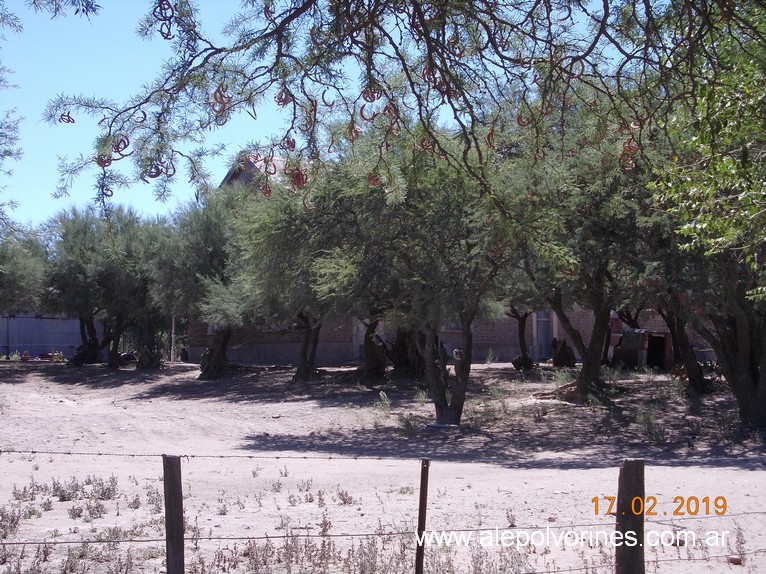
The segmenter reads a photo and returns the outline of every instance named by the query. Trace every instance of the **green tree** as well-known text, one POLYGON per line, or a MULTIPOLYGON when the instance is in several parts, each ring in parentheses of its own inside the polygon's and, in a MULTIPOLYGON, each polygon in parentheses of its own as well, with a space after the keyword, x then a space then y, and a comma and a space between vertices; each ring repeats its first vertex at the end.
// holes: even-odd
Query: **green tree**
POLYGON ((202 161, 217 150, 204 148, 205 133, 213 127, 271 112, 272 103, 283 110, 288 128, 263 144, 262 155, 271 155, 278 147, 317 169, 342 139, 356 139, 359 127, 372 123, 380 125, 383 142, 401 130, 401 117, 413 113, 440 151, 465 168, 487 194, 492 195, 490 162, 483 161, 494 154, 492 142, 499 109, 523 119, 528 134, 539 136, 537 120, 569 92, 572 82, 586 83, 614 104, 611 108, 630 122, 639 117, 645 126, 662 122, 671 104, 684 97, 701 78, 710 76, 697 62, 714 62, 719 56, 714 39, 723 34, 760 41, 757 3, 741 7, 726 1, 697 2, 693 0, 574 3, 564 0, 474 0, 467 2, 422 3, 329 1, 325 0, 248 2, 232 19, 222 40, 206 31, 192 2, 153 2, 138 31, 143 37, 158 36, 174 43, 174 57, 162 67, 155 80, 122 103, 84 96, 61 96, 53 99, 45 116, 53 123, 63 114, 90 114, 102 121, 95 156, 85 153, 65 168, 65 183, 77 172, 94 168, 103 198, 111 195, 118 179, 110 175, 128 155, 136 168, 137 178, 156 182, 158 195, 165 195, 183 164, 200 189, 211 188, 202 161), (459 145, 442 145, 436 135, 445 121, 456 134, 459 145), (635 96, 652 92, 653 102, 635 96))
POLYGON ((766 243, 766 193, 762 184, 766 175, 763 159, 766 149, 766 104, 761 94, 766 80, 766 46, 749 44, 744 46, 732 39, 724 42, 729 45, 728 58, 718 63, 720 79, 702 82, 696 89, 697 98, 690 110, 678 112, 673 122, 679 142, 677 160, 666 169, 658 185, 662 198, 681 222, 680 232, 689 247, 698 246, 713 254, 738 249, 758 268, 763 262, 766 243))
POLYGON ((425 132, 414 135, 404 134, 390 141, 386 150, 380 150, 374 131, 363 134, 355 146, 346 146, 338 166, 332 171, 321 191, 315 194, 311 223, 320 231, 319 254, 314 263, 316 273, 314 290, 320 299, 367 319, 366 343, 371 343, 377 318, 413 334, 414 345, 420 355, 439 423, 459 424, 471 371, 473 321, 487 310, 495 278, 507 254, 503 230, 490 205, 481 195, 479 185, 450 163, 437 150, 437 146, 424 143, 425 132), (446 325, 460 323, 460 348, 455 351, 455 374, 451 377, 446 366, 451 354, 438 341, 438 331, 446 325))
POLYGON ((236 252, 232 240, 232 226, 238 200, 235 192, 223 189, 206 196, 201 204, 189 204, 175 215, 173 231, 166 237, 162 254, 154 268, 155 286, 154 295, 161 307, 174 316, 180 315, 195 316, 206 320, 216 327, 211 345, 202 356, 200 378, 213 378, 226 373, 230 367, 227 352, 233 328, 242 324, 244 300, 232 294, 232 263, 236 252))
POLYGON ((762 299, 766 289, 763 285, 764 234, 766 199, 762 183, 765 176, 762 159, 765 150, 766 110, 761 94, 766 76, 766 53, 763 38, 765 13, 762 5, 754 3, 742 8, 740 15, 747 16, 751 26, 760 36, 718 33, 701 38, 703 50, 716 54, 716 60, 705 58, 695 63, 701 80, 689 87, 686 105, 677 107, 669 123, 669 132, 676 143, 674 162, 666 166, 657 184, 659 200, 677 220, 678 238, 686 252, 685 279, 689 289, 677 295, 685 300, 686 319, 704 336, 716 352, 718 362, 736 398, 743 424, 766 427, 766 384, 761 380, 765 358, 762 299), (697 265, 688 265, 689 260, 697 261, 697 265))
POLYGON ((529 319, 535 311, 547 308, 547 303, 531 281, 524 268, 524 261, 520 250, 514 249, 506 264, 501 270, 498 278, 501 297, 500 301, 505 309, 505 314, 517 322, 517 333, 520 349, 520 355, 512 360, 515 367, 520 370, 529 370, 535 366, 527 344, 527 324, 529 319))
POLYGON ((503 201, 514 210, 509 223, 526 259, 525 270, 541 296, 555 313, 582 361, 576 393, 582 399, 597 388, 612 310, 622 308, 637 277, 644 273, 646 263, 639 248, 644 230, 641 225, 651 205, 651 193, 647 187, 652 175, 640 155, 641 144, 636 140, 638 125, 624 125, 619 115, 609 113, 610 103, 603 100, 586 85, 578 85, 567 100, 558 102, 539 123, 539 135, 532 140, 515 128, 498 138, 498 146, 522 151, 508 154, 501 172, 505 193, 503 201), (571 318, 571 311, 577 307, 592 311, 593 325, 590 333, 580 332, 571 318), (537 151, 531 159, 523 150, 531 145, 537 151))
POLYGON ((379 379, 385 375, 387 348, 377 333, 379 325, 393 309, 398 282, 394 273, 396 252, 392 247, 398 228, 396 210, 389 206, 384 193, 370 184, 367 177, 355 172, 355 163, 350 159, 329 167, 326 180, 313 198, 313 211, 311 221, 321 239, 321 246, 313 263, 314 281, 313 289, 319 302, 327 307, 333 316, 354 316, 364 324, 363 355, 365 361, 360 372, 364 379, 379 379))
POLYGON ((46 258, 44 246, 36 235, 27 230, 7 231, 0 236, 0 312, 11 313, 22 311, 34 311, 38 309, 46 258))
POLYGON ((502 227, 493 215, 492 206, 480 194, 476 183, 427 150, 416 149, 409 163, 402 166, 408 185, 407 199, 396 208, 402 221, 395 244, 396 275, 402 288, 395 309, 405 325, 415 328, 421 335, 420 351, 424 358, 425 371, 435 408, 437 423, 460 424, 470 377, 473 347, 473 323, 486 309, 494 282, 506 254, 502 227), (437 338, 438 330, 450 323, 460 324, 460 347, 453 352, 455 375, 450 377, 447 369, 448 351, 442 348, 437 338))
POLYGON ((723 253, 700 258, 701 263, 693 267, 686 267, 688 275, 682 279, 681 285, 688 285, 689 289, 680 295, 686 304, 686 319, 707 341, 715 351, 718 364, 736 399, 741 421, 745 425, 761 428, 766 427, 766 309, 763 301, 755 300, 748 296, 749 292, 759 284, 760 275, 735 254, 723 253))
POLYGON ((78 317, 80 321, 82 345, 74 358, 76 363, 99 362, 102 349, 108 349, 108 364, 114 367, 119 366, 119 344, 124 331, 158 312, 149 299, 149 279, 145 261, 146 234, 144 224, 133 211, 116 208, 109 219, 98 218, 93 209, 64 211, 46 224, 49 241, 49 259, 46 271, 44 304, 53 311, 78 317), (97 327, 99 320, 104 328, 100 336, 97 327))
POLYGON ((319 333, 328 313, 328 305, 318 301, 313 288, 316 282, 313 267, 322 239, 316 227, 312 225, 313 213, 299 195, 278 189, 269 199, 254 193, 238 212, 236 223, 237 229, 236 242, 240 254, 238 276, 232 287, 248 305, 245 310, 262 325, 291 327, 300 330, 302 337, 295 379, 304 381, 314 378, 316 373, 315 364, 319 333))

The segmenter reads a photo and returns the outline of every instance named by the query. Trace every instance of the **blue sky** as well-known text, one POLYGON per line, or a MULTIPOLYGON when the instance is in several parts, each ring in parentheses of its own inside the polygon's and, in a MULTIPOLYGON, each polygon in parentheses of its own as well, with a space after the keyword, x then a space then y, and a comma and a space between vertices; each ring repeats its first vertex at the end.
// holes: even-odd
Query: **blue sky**
MULTIPOLYGON (((0 91, 0 109, 16 108, 18 114, 24 117, 20 132, 24 154, 21 160, 6 165, 14 172, 0 195, 0 201, 15 200, 20 205, 11 213, 16 221, 36 225, 72 205, 82 206, 91 203, 94 195, 93 180, 87 174, 78 179, 69 198, 52 199, 58 178, 57 164, 60 156, 76 157, 81 153, 90 153, 97 130, 97 119, 82 117, 74 124, 58 124, 51 126, 41 119, 45 104, 58 93, 95 95, 121 101, 156 76, 163 61, 170 56, 171 43, 157 37, 149 41, 138 38, 135 32, 138 22, 154 2, 146 0, 102 0, 100 14, 88 20, 74 15, 53 19, 48 15, 35 13, 27 8, 25 0, 7 0, 6 7, 21 18, 25 30, 20 35, 5 31, 0 53, 2 64, 13 72, 8 79, 16 88, 0 91)), ((280 130, 281 121, 273 118, 254 121, 245 115, 225 128, 211 134, 211 142, 227 143, 228 153, 208 164, 216 180, 222 179, 228 170, 231 156, 249 141, 265 138, 280 130)), ((187 202, 193 198, 193 191, 180 176, 172 198, 164 204, 154 199, 150 185, 140 183, 115 195, 115 203, 129 204, 147 215, 172 212, 179 202, 187 202)), ((239 2, 233 0, 218 0, 203 4, 200 17, 205 30, 220 31, 228 18, 237 11, 239 2)))

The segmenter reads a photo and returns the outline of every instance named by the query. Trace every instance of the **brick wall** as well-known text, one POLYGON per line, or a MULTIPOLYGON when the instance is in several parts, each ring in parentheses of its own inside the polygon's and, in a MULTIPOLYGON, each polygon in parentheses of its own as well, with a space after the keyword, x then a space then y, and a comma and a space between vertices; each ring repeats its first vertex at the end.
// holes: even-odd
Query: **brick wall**
POLYGON ((201 322, 196 315, 191 315, 189 318, 187 327, 189 347, 207 347, 209 343, 208 334, 207 335, 208 328, 207 323, 201 322))

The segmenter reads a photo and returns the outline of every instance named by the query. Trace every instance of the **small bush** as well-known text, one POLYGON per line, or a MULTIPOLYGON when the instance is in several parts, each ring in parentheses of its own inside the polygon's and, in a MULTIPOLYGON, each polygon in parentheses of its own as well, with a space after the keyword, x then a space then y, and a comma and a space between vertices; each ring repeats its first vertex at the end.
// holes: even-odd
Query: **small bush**
POLYGON ((21 516, 18 510, 13 508, 9 509, 4 506, 0 506, 0 539, 5 539, 16 531, 20 522, 21 516))

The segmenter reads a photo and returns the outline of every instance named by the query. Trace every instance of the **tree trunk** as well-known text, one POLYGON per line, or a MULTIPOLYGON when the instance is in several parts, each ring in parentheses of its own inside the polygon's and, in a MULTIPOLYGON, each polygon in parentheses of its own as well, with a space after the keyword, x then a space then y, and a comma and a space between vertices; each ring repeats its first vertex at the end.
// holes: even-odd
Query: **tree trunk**
POLYGON ((437 342, 436 329, 428 327, 424 334, 424 341, 422 351, 425 368, 426 377, 434 404, 437 424, 458 424, 459 420, 455 422, 450 409, 447 381, 443 377, 443 372, 437 354, 437 342))
POLYGON ((630 328, 635 329, 640 329, 639 317, 644 306, 643 304, 638 305, 635 312, 631 312, 630 308, 626 306, 618 310, 617 309, 617 314, 621 321, 630 328))
POLYGON ((709 382, 705 379, 704 374, 697 360, 687 332, 686 322, 671 310, 665 312, 659 312, 665 322, 670 333, 674 351, 674 358, 679 357, 686 370, 686 373, 691 389, 699 393, 707 393, 711 390, 709 382))
POLYGON ((531 316, 531 312, 520 313, 513 305, 507 315, 513 318, 517 321, 518 337, 519 341, 520 355, 519 359, 514 359, 514 367, 518 370, 531 370, 534 366, 534 362, 530 356, 526 340, 526 331, 528 318, 531 316))
POLYGON ((120 368, 120 363, 119 342, 121 336, 119 332, 115 332, 117 333, 113 333, 109 350, 108 361, 107 366, 111 368, 120 368))
POLYGON ((376 332, 380 320, 373 320, 365 324, 365 332, 363 346, 364 363, 362 373, 363 378, 376 380, 384 377, 386 366, 386 349, 385 344, 381 341, 376 332))
POLYGON ((603 348, 608 330, 611 311, 608 306, 603 306, 593 311, 594 323, 589 342, 586 346, 580 332, 574 327, 560 302, 553 299, 549 301, 562 326, 574 345, 581 357, 582 365, 577 381, 577 393, 580 398, 585 398, 592 387, 599 381, 601 369, 601 363, 603 348))
POLYGON ((200 358, 200 366, 201 372, 197 379, 210 379, 219 377, 228 373, 230 368, 230 364, 227 357, 227 351, 233 330, 227 327, 219 330, 214 334, 211 346, 207 348, 200 358))
POLYGON ((426 376, 434 405, 437 424, 460 425, 470 375, 472 355, 472 334, 469 324, 463 328, 462 337, 463 348, 456 351, 454 383, 450 380, 446 363, 448 356, 445 350, 438 342, 435 328, 427 328, 424 334, 425 341, 422 347, 426 376))
POLYGON ((301 313, 297 316, 303 324, 303 334, 297 368, 294 377, 294 381, 308 381, 316 377, 315 360, 321 326, 321 322, 306 313, 301 313))
POLYGON ((101 363, 101 357, 98 336, 94 321, 92 314, 91 316, 80 316, 79 319, 82 344, 76 349, 72 358, 72 364, 76 366, 81 366, 85 364, 101 363))
POLYGON ((673 358, 675 363, 684 363, 683 353, 681 350, 677 333, 676 314, 672 310, 665 311, 661 308, 657 307, 657 311, 665 323, 671 338, 673 353, 673 358))
POLYGON ((392 348, 387 350, 387 357, 393 364, 393 376, 397 376, 417 378, 426 375, 425 368, 424 358, 418 350, 417 343, 418 332, 410 330, 398 329, 396 338, 392 348))
POLYGON ((102 346, 108 346, 109 350, 108 355, 108 367, 113 368, 119 368, 121 363, 120 358, 119 345, 121 337, 128 325, 128 322, 123 314, 118 314, 114 319, 114 323, 105 336, 105 340, 102 342, 102 346))
POLYGON ((746 301, 730 301, 728 306, 730 313, 708 317, 713 326, 713 330, 700 321, 696 321, 696 328, 711 345, 716 352, 718 363, 736 399, 742 424, 758 428, 766 428, 766 332, 765 318, 760 314, 746 301))
MULTIPOLYGON (((157 324, 152 321, 139 322, 139 338, 141 346, 137 353, 135 369, 138 370, 157 369, 162 366, 163 358, 163 354, 157 333, 157 324)), ((171 329, 175 330, 175 318, 173 318, 173 323, 171 329)), ((174 353, 174 345, 171 345, 171 353, 174 353)))
POLYGON ((758 428, 766 428, 766 337, 764 333, 763 318, 753 318, 753 322, 758 324, 750 325, 752 332, 747 334, 731 329, 728 334, 732 336, 730 340, 718 345, 718 361, 731 388, 737 401, 740 419, 743 424, 758 428))
POLYGON ((451 416, 454 421, 452 424, 460 424, 470 377, 472 361, 472 334, 471 323, 464 323, 462 331, 462 346, 461 353, 455 357, 455 367, 456 383, 452 391, 452 395, 450 403, 450 412, 451 416))
POLYGON ((526 331, 528 318, 532 313, 524 313, 517 318, 518 336, 523 368, 528 369, 532 367, 533 363, 531 356, 529 355, 529 351, 526 339, 526 331))
POLYGON ((601 362, 604 344, 609 328, 609 319, 612 311, 607 307, 603 307, 594 311, 594 325, 590 340, 586 349, 580 374, 578 377, 578 392, 583 397, 587 395, 589 389, 591 388, 599 381, 601 369, 601 362))

